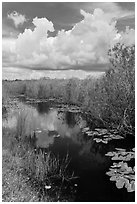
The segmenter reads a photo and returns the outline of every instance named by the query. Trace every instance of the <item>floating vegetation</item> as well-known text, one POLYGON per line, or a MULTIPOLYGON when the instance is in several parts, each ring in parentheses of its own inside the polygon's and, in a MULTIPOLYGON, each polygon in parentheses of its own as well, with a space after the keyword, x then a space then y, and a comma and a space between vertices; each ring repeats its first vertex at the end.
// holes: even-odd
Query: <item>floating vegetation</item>
POLYGON ((100 136, 101 137, 102 136, 102 138, 96 138, 92 139, 94 140, 98 143, 102 142, 102 143, 106 144, 110 141, 116 139, 114 140, 118 139, 116 140, 120 139, 124 139, 125 138, 119 135, 115 135, 107 133, 108 134, 103 135, 104 136, 101 135, 97 135, 95 136, 100 136))
POLYGON ((126 161, 130 161, 130 160, 135 158, 135 151, 134 153, 135 150, 132 149, 134 149, 136 148, 131 149, 134 150, 133 151, 132 153, 132 151, 126 152, 126 150, 124 149, 118 148, 114 148, 118 151, 113 152, 109 152, 106 154, 104 155, 109 156, 113 157, 112 158, 112 160, 117 160, 126 161))
POLYGON ((106 129, 102 129, 96 128, 95 131, 96 131, 100 134, 107 134, 108 132, 108 130, 106 129))
POLYGON ((97 143, 101 143, 99 142, 106 144, 110 141, 114 139, 116 140, 117 139, 124 139, 124 137, 118 134, 119 133, 115 131, 117 130, 113 130, 101 129, 97 128, 93 130, 89 130, 91 129, 88 127, 86 127, 82 129, 82 133, 85 133, 89 136, 94 136, 94 137, 93 141, 94 139, 97 143))
POLYGON ((83 128, 82 132, 84 133, 88 131, 89 131, 89 127, 84 127, 86 128, 83 128))
POLYGON ((125 185, 125 187, 127 190, 127 192, 134 192, 135 190, 135 167, 129 167, 127 163, 122 161, 122 162, 117 163, 113 163, 113 166, 108 170, 110 171, 106 173, 109 177, 110 175, 110 181, 115 181, 116 183, 116 187, 119 189, 123 188, 125 185))
POLYGON ((125 161, 130 161, 130 160, 135 158, 135 148, 131 149, 134 151, 127 152, 125 149, 119 148, 114 148, 117 150, 114 152, 109 152, 106 154, 104 155, 112 157, 112 160, 121 160, 121 162, 115 163, 113 163, 113 164, 109 170, 106 174, 111 177, 110 178, 111 181, 116 181, 116 187, 119 189, 124 187, 125 185, 125 189, 126 187, 128 192, 132 192, 135 191, 135 167, 132 167, 134 168, 128 166, 127 162, 122 162, 125 161))
POLYGON ((101 142, 105 144, 109 143, 108 142, 105 138, 104 140, 102 139, 96 138, 92 139, 96 141, 96 143, 100 143, 101 142))

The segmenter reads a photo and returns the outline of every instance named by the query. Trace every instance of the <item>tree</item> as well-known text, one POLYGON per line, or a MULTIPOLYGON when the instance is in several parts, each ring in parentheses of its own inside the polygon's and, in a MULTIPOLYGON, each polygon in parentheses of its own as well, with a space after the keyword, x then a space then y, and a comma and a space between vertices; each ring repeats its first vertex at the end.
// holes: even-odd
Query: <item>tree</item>
POLYGON ((129 46, 125 46, 124 44, 117 43, 108 53, 111 65, 110 70, 106 73, 105 82, 105 86, 104 84, 108 97, 107 105, 109 108, 109 110, 113 116, 117 117, 117 118, 119 122, 119 128, 125 130, 123 131, 132 132, 134 131, 135 121, 135 46, 133 45, 129 46))

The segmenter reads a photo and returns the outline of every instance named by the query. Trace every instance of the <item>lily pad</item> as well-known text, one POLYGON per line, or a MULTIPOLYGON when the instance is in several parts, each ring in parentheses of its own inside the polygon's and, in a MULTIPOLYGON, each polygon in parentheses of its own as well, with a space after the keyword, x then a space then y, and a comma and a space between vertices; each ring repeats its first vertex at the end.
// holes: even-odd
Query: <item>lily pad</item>
POLYGON ((125 180, 122 178, 121 178, 117 180, 116 183, 116 187, 119 189, 123 188, 124 184, 125 184, 125 180))
POLYGON ((114 152, 109 152, 104 155, 108 156, 114 156, 114 152))
POLYGON ((128 184, 127 189, 128 192, 134 192, 135 190, 135 182, 133 180, 132 182, 128 184))
POLYGON ((83 128, 82 132, 85 132, 89 130, 89 127, 84 127, 86 128, 83 128))
POLYGON ((111 178, 110 176, 110 181, 116 181, 117 180, 117 176, 112 176, 111 178))
POLYGON ((122 161, 122 162, 117 163, 113 163, 113 167, 112 165, 110 169, 109 167, 109 172, 106 173, 106 175, 110 176, 110 181, 116 181, 116 187, 119 189, 123 188, 125 184, 125 188, 127 188, 127 192, 131 192, 135 191, 135 181, 134 168, 130 167, 127 163, 122 161))
POLYGON ((126 152, 126 149, 120 148, 115 148, 116 150, 124 152, 125 150, 126 152))

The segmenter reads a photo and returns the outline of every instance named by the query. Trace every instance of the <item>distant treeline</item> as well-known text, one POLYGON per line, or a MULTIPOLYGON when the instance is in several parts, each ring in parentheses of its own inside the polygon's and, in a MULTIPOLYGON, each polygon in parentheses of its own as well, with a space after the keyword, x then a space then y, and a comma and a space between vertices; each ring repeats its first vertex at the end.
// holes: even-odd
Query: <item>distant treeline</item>
POLYGON ((7 95, 12 95, 17 96, 23 94, 27 97, 39 99, 44 99, 51 98, 60 99, 64 103, 68 103, 80 105, 84 109, 82 110, 88 111, 92 118, 98 119, 107 127, 115 127, 122 131, 129 133, 134 134, 135 120, 135 46, 126 46, 118 44, 112 49, 108 53, 110 61, 110 68, 105 75, 97 79, 89 77, 83 80, 77 78, 67 79, 53 79, 45 78, 37 80, 27 80, 19 81, 21 80, 11 81, 3 81, 3 103, 7 95))

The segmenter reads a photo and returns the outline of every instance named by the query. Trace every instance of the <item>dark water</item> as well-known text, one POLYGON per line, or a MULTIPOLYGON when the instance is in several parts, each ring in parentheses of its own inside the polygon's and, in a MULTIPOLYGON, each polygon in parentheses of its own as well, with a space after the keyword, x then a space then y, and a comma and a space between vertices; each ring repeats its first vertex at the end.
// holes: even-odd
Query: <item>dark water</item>
POLYGON ((50 151, 55 155, 61 158, 65 157, 68 152, 71 161, 69 167, 70 172, 74 171, 76 176, 80 177, 73 182, 78 186, 74 186, 75 192, 75 196, 74 201, 78 201, 99 202, 114 202, 121 201, 126 202, 135 200, 135 193, 127 193, 127 190, 125 188, 121 189, 116 189, 115 182, 109 181, 110 177, 105 174, 109 169, 112 164, 113 163, 109 157, 105 156, 106 153, 115 149, 115 147, 124 148, 134 148, 134 140, 130 137, 124 140, 120 140, 110 141, 108 144, 96 143, 92 138, 81 131, 83 128, 87 126, 87 122, 81 114, 67 111, 64 112, 54 105, 50 103, 36 103, 31 105, 34 109, 33 108, 34 114, 33 120, 35 123, 35 127, 37 134, 37 146, 43 148, 50 151))

